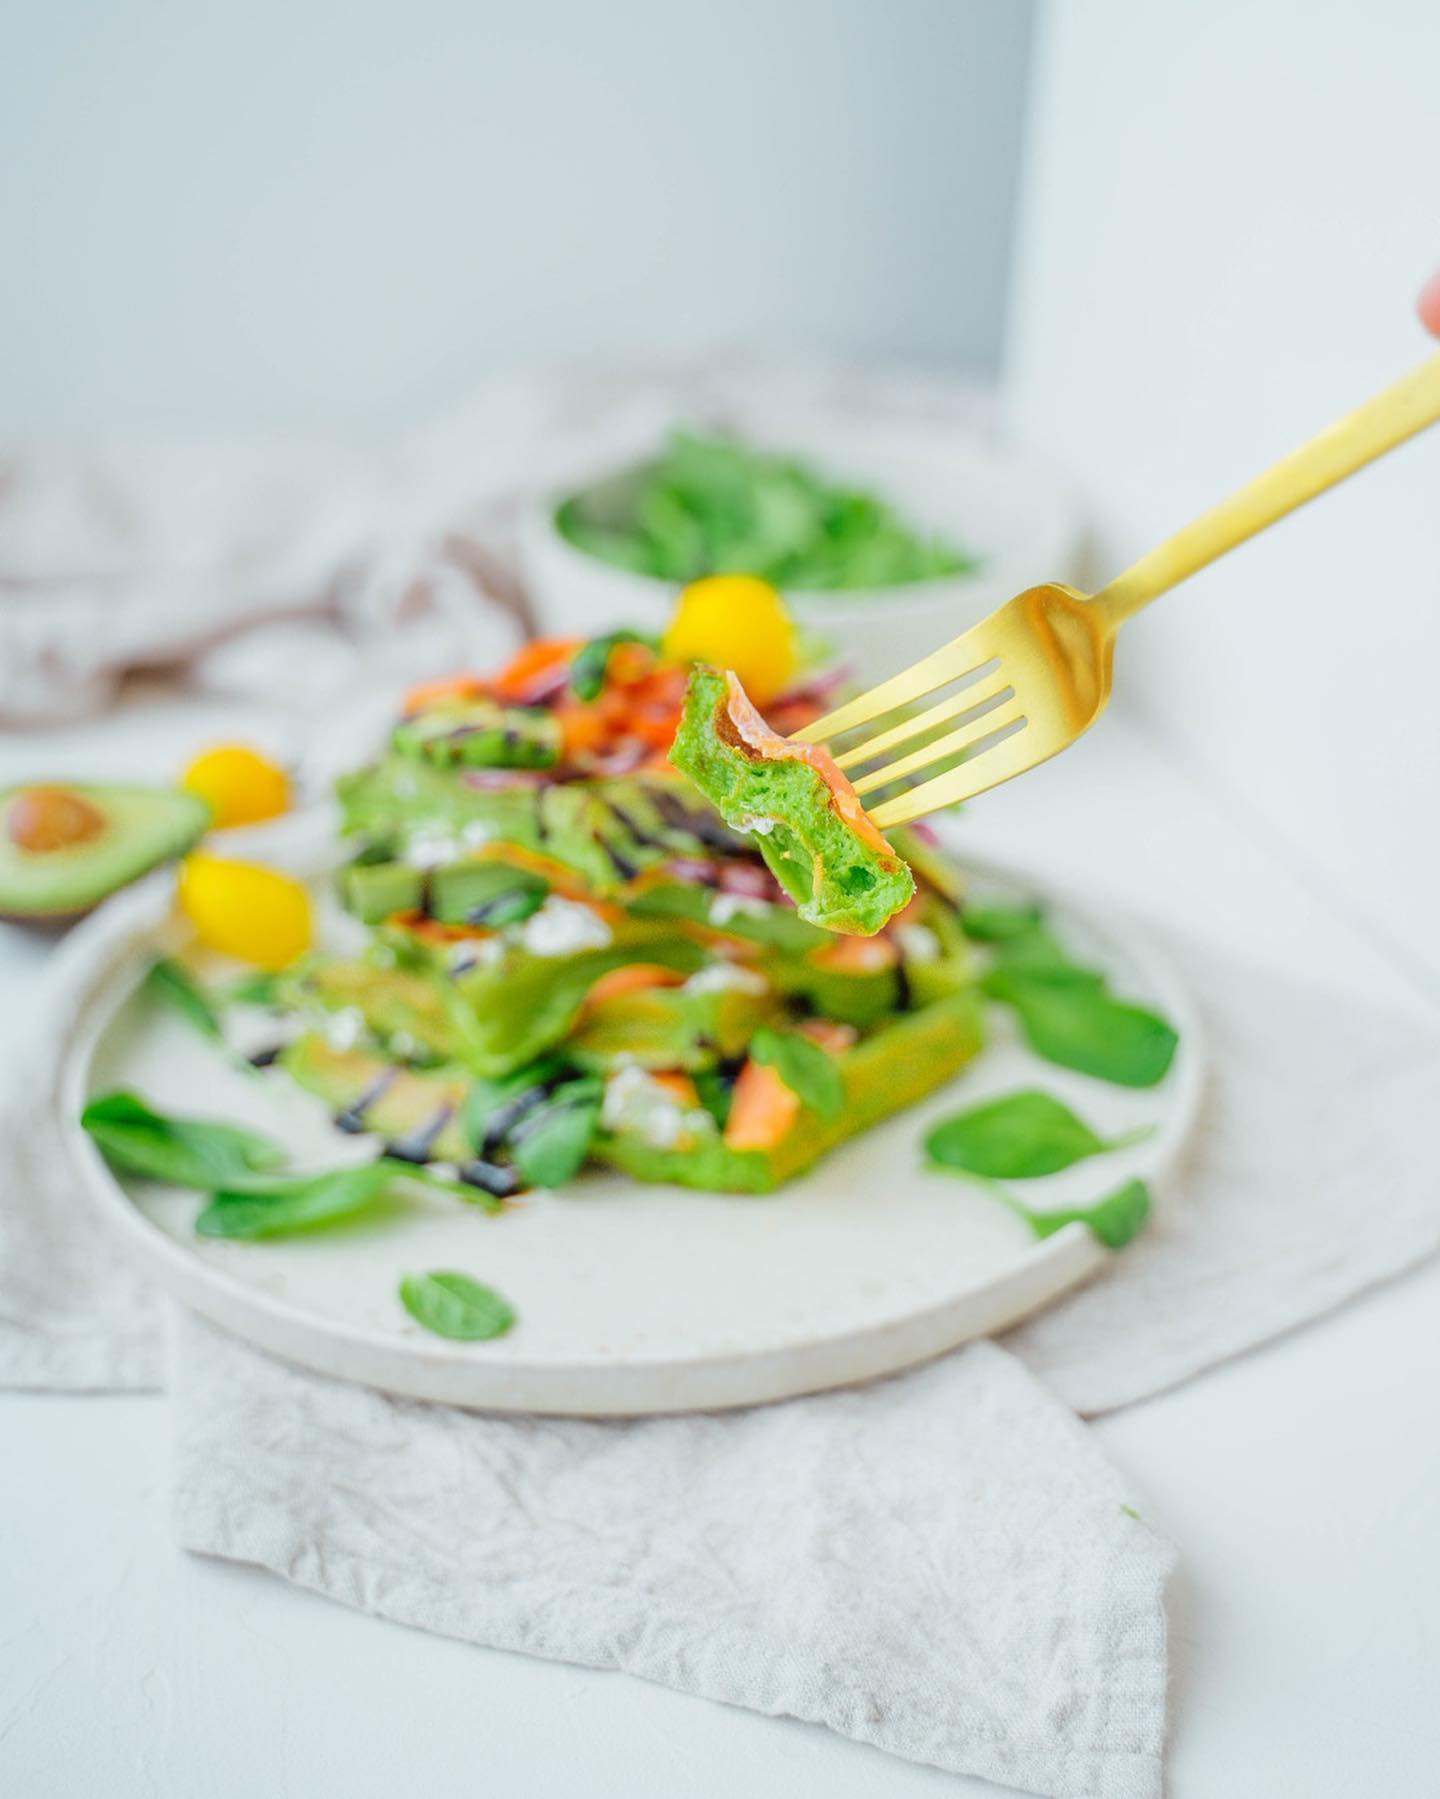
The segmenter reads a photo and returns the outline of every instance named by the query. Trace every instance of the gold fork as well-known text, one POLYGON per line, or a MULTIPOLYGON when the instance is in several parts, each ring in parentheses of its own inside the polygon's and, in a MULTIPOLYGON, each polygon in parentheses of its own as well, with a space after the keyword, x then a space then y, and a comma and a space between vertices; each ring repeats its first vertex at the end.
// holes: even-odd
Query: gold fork
POLYGON ((830 744, 860 795, 879 794, 945 761, 956 764, 867 807, 877 827, 892 827, 979 794, 1063 751, 1096 721, 1110 697, 1114 640, 1126 619, 1223 554, 1440 419, 1440 359, 1437 355, 1266 471, 1152 551, 1092 597, 1059 583, 1029 588, 955 640, 794 734, 794 740, 830 744), (835 740, 938 694, 943 697, 856 742, 835 746, 835 740))

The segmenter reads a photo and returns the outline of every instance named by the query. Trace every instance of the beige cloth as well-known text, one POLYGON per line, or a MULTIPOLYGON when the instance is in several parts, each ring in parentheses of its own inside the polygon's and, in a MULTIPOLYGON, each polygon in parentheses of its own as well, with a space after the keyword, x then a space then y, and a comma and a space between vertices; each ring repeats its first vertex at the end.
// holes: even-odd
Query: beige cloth
POLYGON ((515 635, 525 601, 516 568, 514 526, 526 498, 653 447, 676 421, 738 425, 777 408, 887 417, 972 419, 984 408, 970 385, 709 358, 703 363, 643 368, 582 365, 517 371, 485 379, 451 412, 410 428, 368 438, 110 442, 0 450, 0 725, 75 718, 104 704, 127 668, 180 665, 206 688, 308 706, 378 678, 392 686, 451 665, 485 664, 515 635))

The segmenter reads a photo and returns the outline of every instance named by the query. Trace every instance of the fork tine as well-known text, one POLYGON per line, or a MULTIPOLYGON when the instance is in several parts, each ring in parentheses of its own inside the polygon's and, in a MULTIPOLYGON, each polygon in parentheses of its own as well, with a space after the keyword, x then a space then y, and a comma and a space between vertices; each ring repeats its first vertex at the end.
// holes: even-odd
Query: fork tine
POLYGON ((1067 746, 1067 742, 1031 727, 1017 731, 997 744, 985 748, 955 768, 907 790, 869 811, 870 820, 880 829, 889 829, 931 812, 966 801, 1035 766, 1067 746))
POLYGON ((843 771, 870 761, 934 727, 987 705, 992 707, 1010 697, 1013 691, 1006 680, 987 681, 982 678, 924 711, 904 719, 897 725, 837 755, 834 760, 843 771))
POLYGON ((1012 729, 1027 722, 1018 704, 1005 704, 971 720, 954 731, 875 771, 854 782, 855 793, 862 795, 889 786, 941 761, 973 748, 1000 731, 1012 729))
POLYGON ((914 703, 935 690, 974 673, 996 655, 987 644, 991 637, 988 619, 911 666, 794 733, 791 740, 818 743, 862 725, 894 709, 914 703))

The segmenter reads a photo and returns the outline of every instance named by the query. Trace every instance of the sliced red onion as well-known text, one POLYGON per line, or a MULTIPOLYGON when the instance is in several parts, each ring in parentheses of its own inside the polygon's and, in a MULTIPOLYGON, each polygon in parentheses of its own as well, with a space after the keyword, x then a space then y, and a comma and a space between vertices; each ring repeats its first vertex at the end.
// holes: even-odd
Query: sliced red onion
POLYGON ((808 678, 800 685, 785 692, 781 697, 781 704, 798 704, 810 701, 821 702, 829 699, 852 678, 852 670, 845 664, 836 664, 808 678))
POLYGON ((781 904, 785 897, 782 888, 766 868, 743 862, 725 862, 719 866, 719 883, 721 891, 741 897, 747 897, 781 904))
POLYGON ((934 828, 925 822, 917 820, 911 820, 906 828, 922 841, 933 846, 940 847, 943 841, 934 828))
POLYGON ((473 790, 488 792, 521 789, 536 789, 553 783, 554 777, 550 771, 528 769, 472 768, 461 771, 462 782, 473 790))
POLYGON ((542 670, 525 686, 518 697, 511 699, 510 703, 525 706, 541 705, 560 696, 568 685, 571 667, 567 661, 556 667, 542 670))
POLYGON ((620 776, 631 773, 648 761, 653 752, 646 745, 637 744, 623 747, 606 755, 592 758, 591 766, 594 771, 607 776, 620 776))
POLYGON ((682 883, 709 887, 719 884, 720 866, 712 861, 682 857, 671 857, 665 864, 666 872, 682 883))

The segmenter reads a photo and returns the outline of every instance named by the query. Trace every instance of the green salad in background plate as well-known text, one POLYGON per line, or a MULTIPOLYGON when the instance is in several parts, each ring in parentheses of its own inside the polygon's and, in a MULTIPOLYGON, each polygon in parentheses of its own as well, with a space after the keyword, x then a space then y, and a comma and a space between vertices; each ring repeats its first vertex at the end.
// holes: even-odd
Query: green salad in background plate
POLYGON ((714 573, 753 573, 784 589, 841 594, 916 583, 969 573, 979 566, 977 558, 963 547, 937 537, 904 518, 877 494, 829 479, 800 459, 751 446, 733 437, 676 430, 659 457, 598 482, 562 500, 555 512, 555 528, 576 549, 616 567, 667 581, 686 582, 714 573))

